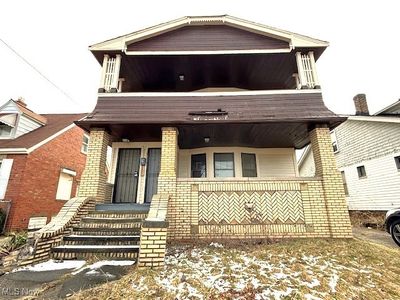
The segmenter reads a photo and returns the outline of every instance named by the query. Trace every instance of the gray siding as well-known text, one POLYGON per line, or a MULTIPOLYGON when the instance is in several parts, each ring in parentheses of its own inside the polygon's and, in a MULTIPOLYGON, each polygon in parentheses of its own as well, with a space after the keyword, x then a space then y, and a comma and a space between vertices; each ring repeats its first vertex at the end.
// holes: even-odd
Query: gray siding
POLYGON ((22 135, 41 127, 41 125, 31 119, 21 115, 17 127, 17 129, 15 137, 21 136, 22 135))

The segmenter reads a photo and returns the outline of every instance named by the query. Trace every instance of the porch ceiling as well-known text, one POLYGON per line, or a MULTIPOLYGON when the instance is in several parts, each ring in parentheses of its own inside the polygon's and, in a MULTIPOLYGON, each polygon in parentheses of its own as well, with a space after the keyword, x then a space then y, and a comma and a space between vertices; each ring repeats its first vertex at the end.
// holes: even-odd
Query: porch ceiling
MULTIPOLYGON (((308 132, 310 128, 310 124, 304 123, 277 123, 261 124, 252 123, 248 124, 209 124, 187 125, 177 125, 179 132, 178 142, 181 149, 208 147, 221 147, 234 146, 264 148, 288 148, 286 147, 302 148, 309 143, 309 139, 308 132), (210 138, 207 143, 204 138, 210 138)), ((109 125, 108 128, 115 141, 119 141, 122 139, 127 139, 131 141, 140 142, 161 141, 161 131, 162 125, 144 125, 126 124, 124 125, 109 125)))

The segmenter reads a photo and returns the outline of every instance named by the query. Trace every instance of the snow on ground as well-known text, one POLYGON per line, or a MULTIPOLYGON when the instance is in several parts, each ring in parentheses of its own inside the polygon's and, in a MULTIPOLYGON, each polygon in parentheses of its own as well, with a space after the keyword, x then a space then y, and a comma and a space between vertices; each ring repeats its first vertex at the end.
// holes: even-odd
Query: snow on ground
MULTIPOLYGON (((71 273, 74 275, 75 275, 85 270, 89 269, 93 271, 99 269, 104 266, 129 266, 134 264, 135 262, 135 260, 102 260, 89 265, 82 266, 77 270, 71 273)), ((90 270, 87 274, 89 274, 90 270)), ((91 273, 94 274, 94 272, 91 273)))
MULTIPOLYGON (((300 299, 316 300, 334 297, 338 286, 345 276, 343 272, 352 272, 358 274, 369 273, 373 271, 365 266, 352 265, 346 266, 334 259, 335 255, 331 255, 326 257, 307 255, 300 253, 296 257, 279 254, 269 254, 267 251, 256 256, 252 255, 242 250, 228 249, 217 243, 212 243, 207 247, 180 247, 174 248, 165 258, 166 265, 159 275, 153 278, 155 286, 174 295, 175 299, 207 299, 210 292, 222 295, 235 295, 231 298, 243 299, 241 292, 245 293, 251 289, 254 299, 285 299, 303 295, 300 299)), ((132 285, 136 291, 151 292, 152 286, 142 278, 132 285)), ((372 281, 365 284, 373 284, 372 281)))
POLYGON ((33 271, 37 272, 44 271, 49 271, 67 269, 78 269, 85 265, 86 261, 82 260, 70 260, 60 261, 52 260, 51 258, 51 260, 31 266, 24 267, 13 270, 12 272, 25 271, 33 271))

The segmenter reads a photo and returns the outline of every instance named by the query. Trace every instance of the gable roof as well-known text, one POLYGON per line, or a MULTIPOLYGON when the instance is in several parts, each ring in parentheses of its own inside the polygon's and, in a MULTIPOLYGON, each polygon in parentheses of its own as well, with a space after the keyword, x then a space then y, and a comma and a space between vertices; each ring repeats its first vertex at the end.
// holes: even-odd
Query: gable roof
POLYGON ((330 45, 328 42, 320 40, 303 35, 280 29, 268 26, 242 19, 227 15, 221 15, 217 16, 188 16, 157 25, 98 43, 90 46, 88 50, 95 51, 119 51, 126 52, 127 48, 127 45, 147 39, 187 26, 216 25, 225 25, 279 40, 285 41, 289 43, 290 49, 299 48, 303 47, 308 48, 312 47, 325 48, 330 45))
POLYGON ((400 116, 400 98, 399 100, 386 107, 374 114, 375 116, 386 115, 395 115, 400 116))
POLYGON ((42 114, 47 120, 47 124, 32 131, 16 138, 11 140, 7 139, 1 140, 0 138, 0 152, 2 153, 13 152, 24 153, 24 149, 28 153, 30 148, 34 147, 41 143, 47 139, 61 132, 69 126, 71 126, 74 122, 74 121, 82 119, 86 114, 42 114))

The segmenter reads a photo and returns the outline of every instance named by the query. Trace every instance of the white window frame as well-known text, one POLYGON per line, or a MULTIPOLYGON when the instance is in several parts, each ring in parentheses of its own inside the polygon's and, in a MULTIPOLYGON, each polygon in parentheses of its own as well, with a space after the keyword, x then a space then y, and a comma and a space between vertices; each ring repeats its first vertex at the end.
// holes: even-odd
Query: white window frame
POLYGON ((84 133, 82 138, 81 153, 86 154, 88 153, 88 151, 90 140, 90 136, 88 134, 84 133), (85 138, 87 139, 87 143, 85 142, 85 138))
POLYGON ((332 130, 330 133, 332 144, 332 148, 334 153, 338 153, 339 151, 339 146, 337 140, 337 138, 335 130, 332 130), (336 146, 336 151, 335 149, 336 146))

